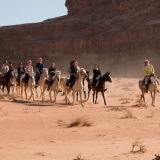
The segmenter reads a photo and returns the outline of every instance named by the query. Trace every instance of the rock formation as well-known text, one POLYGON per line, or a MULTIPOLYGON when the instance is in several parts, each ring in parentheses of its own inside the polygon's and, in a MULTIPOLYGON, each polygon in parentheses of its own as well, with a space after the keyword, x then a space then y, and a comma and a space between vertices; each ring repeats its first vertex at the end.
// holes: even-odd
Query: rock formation
POLYGON ((142 67, 144 59, 150 59, 157 71, 160 67, 160 64, 158 60, 160 57, 159 51, 160 51, 160 0, 81 0, 66 0, 66 6, 68 9, 68 15, 56 18, 46 20, 40 23, 0 27, 0 63, 4 60, 11 60, 16 63, 20 61, 24 62, 28 59, 36 60, 39 56, 43 58, 46 65, 48 67, 50 62, 54 61, 59 69, 62 69, 64 73, 67 73, 67 68, 71 59, 78 59, 80 66, 84 66, 87 70, 91 70, 94 63, 99 63, 103 72, 110 70, 114 76, 143 76, 142 67))

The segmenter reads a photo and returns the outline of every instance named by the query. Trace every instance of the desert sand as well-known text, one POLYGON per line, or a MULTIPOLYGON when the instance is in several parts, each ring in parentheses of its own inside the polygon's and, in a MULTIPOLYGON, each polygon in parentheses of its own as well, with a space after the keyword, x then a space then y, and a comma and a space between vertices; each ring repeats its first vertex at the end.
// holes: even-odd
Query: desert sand
POLYGON ((157 92, 155 107, 151 106, 151 99, 150 94, 146 95, 146 106, 142 105, 140 107, 137 105, 140 97, 140 91, 138 87, 138 79, 113 78, 113 83, 106 83, 108 90, 104 93, 107 101, 107 106, 104 106, 102 97, 99 92, 98 104, 92 104, 92 93, 88 102, 85 103, 85 107, 82 107, 78 101, 75 106, 64 104, 64 98, 59 92, 57 99, 57 104, 50 103, 48 95, 46 91, 45 102, 42 103, 40 98, 35 98, 35 101, 22 100, 20 97, 15 94, 8 96, 1 96, 0 103, 0 159, 5 160, 83 160, 152 160, 155 156, 155 154, 160 154, 160 94, 157 92), (87 118, 87 121, 92 123, 90 127, 67 127, 67 124, 79 117, 87 118), (133 152, 131 152, 132 148, 132 144, 138 140, 141 145, 134 148, 133 152), (145 152, 138 151, 142 146, 145 152))

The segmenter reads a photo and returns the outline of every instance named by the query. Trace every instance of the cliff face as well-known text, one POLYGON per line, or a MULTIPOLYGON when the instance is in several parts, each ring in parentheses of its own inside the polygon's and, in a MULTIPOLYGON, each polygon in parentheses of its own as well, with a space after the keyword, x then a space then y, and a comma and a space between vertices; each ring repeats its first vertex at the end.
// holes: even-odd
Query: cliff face
POLYGON ((58 68, 62 69, 66 73, 68 65, 71 59, 78 59, 80 66, 84 67, 88 70, 92 69, 93 63, 99 63, 104 73, 107 70, 111 70, 113 75, 124 76, 138 76, 143 74, 141 70, 144 59, 150 59, 157 70, 160 66, 158 60, 160 57, 159 50, 160 52, 160 1, 158 0, 101 0, 66 0, 66 6, 68 9, 68 15, 61 17, 47 20, 43 22, 34 24, 28 24, 13 26, 0 27, 0 59, 1 63, 5 59, 15 62, 24 61, 28 59, 33 59, 35 63, 38 56, 43 57, 45 63, 47 67, 52 60, 56 63, 58 68))

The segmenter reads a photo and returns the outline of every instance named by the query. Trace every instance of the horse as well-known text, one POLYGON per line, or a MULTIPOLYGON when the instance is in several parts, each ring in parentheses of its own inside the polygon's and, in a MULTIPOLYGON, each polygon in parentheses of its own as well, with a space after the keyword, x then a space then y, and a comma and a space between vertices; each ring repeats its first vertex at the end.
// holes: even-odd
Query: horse
MULTIPOLYGON (((83 89, 84 97, 86 100, 87 97, 85 89, 85 79, 88 83, 90 79, 89 78, 89 72, 91 71, 86 71, 87 75, 87 78, 85 78, 83 77, 82 83, 83 85, 83 89)), ((78 91, 76 95, 76 99, 78 102, 78 91)), ((88 89, 89 91, 89 87, 88 85, 88 89)))
POLYGON ((76 79, 75 83, 71 89, 68 89, 66 85, 68 78, 66 77, 61 78, 60 83, 61 88, 65 95, 66 104, 69 104, 70 103, 68 97, 68 93, 72 91, 74 92, 72 94, 73 98, 73 102, 72 104, 74 107, 75 97, 76 92, 78 92, 80 96, 80 100, 82 107, 84 107, 82 99, 83 84, 82 83, 83 77, 86 78, 87 76, 86 70, 82 68, 80 68, 80 69, 76 78, 76 79))
POLYGON ((8 88, 7 89, 7 92, 9 95, 10 91, 11 84, 13 77, 13 71, 11 68, 2 78, 2 90, 4 94, 4 87, 8 88))
MULTIPOLYGON (((48 69, 46 68, 44 68, 42 74, 41 73, 40 78, 38 82, 38 86, 40 87, 41 95, 39 96, 42 96, 43 89, 44 83, 46 79, 48 76, 48 69)), ((36 90, 36 95, 38 98, 38 95, 37 86, 35 90, 36 90)))
MULTIPOLYGON (((152 74, 151 76, 150 74, 150 78, 148 82, 148 89, 151 95, 152 101, 151 105, 155 107, 155 103, 154 105, 155 101, 155 98, 157 91, 158 86, 156 77, 152 74)), ((142 93, 139 101, 139 105, 140 107, 140 103, 143 98, 144 102, 145 104, 145 99, 144 94, 145 96, 146 91, 144 83, 144 79, 142 80, 140 80, 139 83, 139 87, 142 93)))
POLYGON ((27 88, 29 88, 31 92, 31 94, 29 100, 33 97, 33 101, 34 99, 34 95, 33 91, 35 87, 35 78, 34 73, 30 74, 29 73, 29 77, 28 84, 25 84, 23 81, 23 80, 25 76, 25 75, 21 77, 20 81, 21 95, 22 100, 23 98, 23 89, 25 92, 26 99, 28 99, 27 92, 27 88))
POLYGON ((105 88, 104 88, 106 80, 107 81, 111 83, 112 83, 112 78, 111 80, 110 72, 108 72, 106 73, 102 76, 99 78, 98 83, 94 88, 93 91, 93 103, 97 104, 95 103, 97 103, 98 93, 99 92, 101 92, 103 97, 104 103, 106 106, 106 102, 104 94, 105 88), (95 95, 96 93, 96 97, 95 99, 95 95))
POLYGON ((13 72, 13 77, 11 81, 12 86, 11 84, 12 92, 13 95, 14 93, 15 88, 16 90, 18 95, 18 90, 19 92, 18 88, 17 77, 18 75, 17 70, 14 69, 13 72))
MULTIPOLYGON (((57 71, 56 70, 55 75, 53 79, 53 82, 49 89, 49 94, 51 102, 54 103, 56 102, 56 98, 59 91, 59 83, 61 75, 61 71, 57 71), (53 102, 51 94, 53 90, 54 94, 54 96, 55 98, 53 102)), ((42 101, 44 101, 44 93, 46 89, 48 86, 46 83, 44 83, 43 88, 42 97, 42 101)))

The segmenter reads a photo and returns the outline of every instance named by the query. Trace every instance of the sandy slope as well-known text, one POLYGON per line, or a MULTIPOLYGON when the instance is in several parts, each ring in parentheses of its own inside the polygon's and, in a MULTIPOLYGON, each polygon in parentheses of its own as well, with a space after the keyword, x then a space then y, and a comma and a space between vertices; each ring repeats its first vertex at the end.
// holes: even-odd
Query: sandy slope
POLYGON ((82 159, 89 160, 150 160, 154 158, 154 154, 160 154, 160 105, 159 94, 157 94, 156 101, 156 106, 155 108, 151 106, 151 99, 149 95, 147 95, 147 108, 143 107, 137 107, 137 101, 139 98, 140 92, 138 88, 138 79, 119 79, 114 79, 112 84, 107 83, 108 91, 105 93, 107 101, 107 106, 103 106, 103 101, 101 96, 99 93, 98 104, 92 104, 92 96, 82 109, 78 101, 75 106, 68 106, 64 105, 63 97, 59 94, 57 104, 51 104, 48 100, 48 96, 45 97, 46 102, 42 103, 38 97, 35 102, 22 100, 18 97, 13 99, 11 98, 3 97, 0 101, 0 159, 7 160, 75 160, 80 153, 82 159), (80 127, 68 128, 64 125, 60 125, 60 122, 68 123, 72 120, 78 117, 87 117, 89 121, 94 122, 94 125, 90 127, 80 127), (143 144, 147 150, 145 153, 131 153, 132 143, 136 141, 137 137, 143 140, 143 144), (126 109, 133 114, 133 118, 125 118, 126 109))

